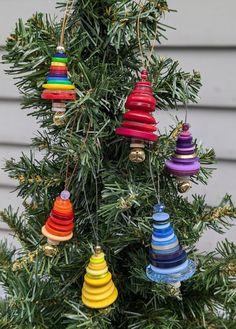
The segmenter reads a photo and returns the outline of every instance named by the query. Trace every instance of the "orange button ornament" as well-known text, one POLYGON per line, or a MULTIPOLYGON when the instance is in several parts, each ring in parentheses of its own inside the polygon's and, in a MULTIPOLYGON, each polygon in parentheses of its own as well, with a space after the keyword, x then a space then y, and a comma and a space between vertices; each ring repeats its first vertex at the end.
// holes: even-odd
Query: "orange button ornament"
POLYGON ((48 244, 56 245, 63 241, 66 241, 71 239, 73 235, 73 230, 74 226, 73 221, 74 217, 73 206, 70 200, 70 193, 64 189, 56 199, 54 203, 52 211, 45 224, 42 228, 42 234, 48 238, 48 244))

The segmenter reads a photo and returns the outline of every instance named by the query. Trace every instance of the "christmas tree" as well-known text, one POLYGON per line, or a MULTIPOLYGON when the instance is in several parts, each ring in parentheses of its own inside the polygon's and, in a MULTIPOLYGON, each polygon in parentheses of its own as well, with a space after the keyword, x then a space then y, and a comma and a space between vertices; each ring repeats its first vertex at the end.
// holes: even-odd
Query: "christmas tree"
MULTIPOLYGON (((17 84, 22 95, 22 107, 35 117, 42 130, 32 140, 32 149, 41 151, 41 160, 36 159, 33 152, 29 155, 23 154, 18 162, 13 159, 6 162, 5 168, 10 177, 18 180, 18 194, 23 200, 24 210, 22 214, 10 207, 1 213, 2 220, 9 225, 22 247, 16 250, 4 242, 0 243, 0 279, 7 296, 1 303, 0 328, 26 329, 125 328, 135 329, 174 328, 235 328, 236 304, 235 284, 236 266, 236 246, 226 240, 213 252, 202 254, 197 251, 196 244, 207 227, 219 232, 230 227, 230 219, 236 217, 236 210, 227 194, 218 208, 207 206, 203 195, 194 195, 191 200, 178 192, 189 188, 189 181, 179 177, 179 188, 175 176, 179 176, 178 159, 191 159, 191 163, 201 163, 200 172, 197 164, 189 175, 193 184, 206 183, 212 171, 209 165, 214 163, 215 155, 212 149, 208 150, 198 147, 196 156, 187 124, 179 123, 156 141, 155 126, 159 111, 175 109, 177 105, 197 102, 201 84, 199 72, 185 73, 173 59, 157 57, 153 45, 169 34, 163 17, 171 12, 165 0, 146 1, 83 0, 68 2, 63 22, 38 12, 26 22, 18 21, 14 32, 8 39, 3 61, 11 65, 7 73, 19 78, 17 84), (157 101, 155 115, 135 111, 128 95, 144 93, 148 90, 151 110, 157 101), (165 242, 169 235, 172 239, 168 246, 176 256, 175 265, 189 264, 175 281, 165 268, 167 263, 165 242), (186 151, 186 137, 190 151, 186 151), (142 117, 141 127, 138 115, 142 117)), ((65 10, 66 3, 59 3, 60 8, 65 10)))

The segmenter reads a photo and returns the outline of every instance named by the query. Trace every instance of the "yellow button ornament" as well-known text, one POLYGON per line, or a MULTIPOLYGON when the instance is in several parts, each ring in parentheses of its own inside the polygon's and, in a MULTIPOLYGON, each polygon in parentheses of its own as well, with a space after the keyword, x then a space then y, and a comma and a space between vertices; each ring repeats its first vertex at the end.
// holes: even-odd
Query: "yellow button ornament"
POLYGON ((91 256, 90 261, 86 269, 86 273, 84 278, 84 282, 82 290, 82 300, 85 305, 90 308, 97 309, 105 308, 112 304, 116 300, 118 296, 118 292, 112 280, 112 276, 108 269, 107 264, 105 260, 105 256, 100 246, 96 246, 95 249, 95 253, 91 256))

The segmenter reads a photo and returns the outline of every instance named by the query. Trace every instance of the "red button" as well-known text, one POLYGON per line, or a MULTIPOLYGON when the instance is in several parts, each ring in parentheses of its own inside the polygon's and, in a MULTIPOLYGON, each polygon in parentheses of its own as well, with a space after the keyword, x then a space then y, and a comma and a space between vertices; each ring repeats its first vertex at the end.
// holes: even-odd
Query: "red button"
POLYGON ((156 127, 150 124, 137 122, 131 121, 124 121, 122 124, 123 127, 131 128, 132 129, 144 131, 151 132, 155 132, 157 130, 156 127))
POLYGON ((144 132, 136 130, 123 127, 121 127, 116 129, 116 134, 119 135, 127 137, 140 139, 144 140, 153 141, 153 142, 157 140, 158 138, 158 136, 152 133, 148 132, 144 132))
POLYGON ((133 111, 129 111, 123 114, 123 118, 126 120, 135 121, 143 123, 156 124, 156 121, 154 117, 150 114, 149 113, 137 110, 131 110, 133 111))

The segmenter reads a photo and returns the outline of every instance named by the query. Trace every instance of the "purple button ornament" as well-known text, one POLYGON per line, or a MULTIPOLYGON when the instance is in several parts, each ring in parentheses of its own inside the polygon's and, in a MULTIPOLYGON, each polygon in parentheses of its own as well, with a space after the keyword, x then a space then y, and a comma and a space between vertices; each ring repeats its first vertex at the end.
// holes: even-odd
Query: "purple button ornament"
POLYGON ((200 169, 200 163, 199 159, 196 154, 196 146, 192 141, 192 137, 189 131, 189 124, 185 123, 182 127, 182 131, 179 134, 177 139, 175 152, 170 159, 166 161, 165 166, 165 170, 170 174, 178 178, 179 178, 178 189, 180 193, 184 193, 184 192, 188 191, 191 186, 190 183, 190 176, 196 175, 200 169))

